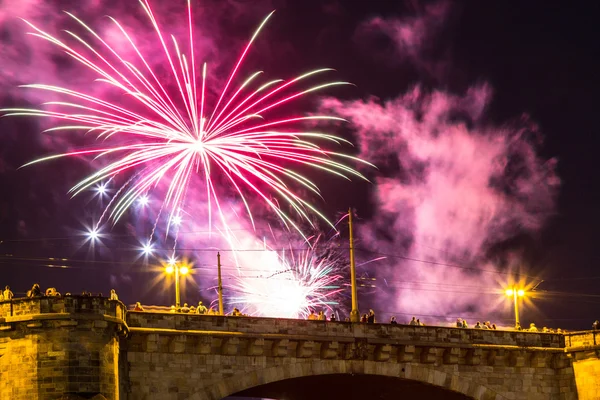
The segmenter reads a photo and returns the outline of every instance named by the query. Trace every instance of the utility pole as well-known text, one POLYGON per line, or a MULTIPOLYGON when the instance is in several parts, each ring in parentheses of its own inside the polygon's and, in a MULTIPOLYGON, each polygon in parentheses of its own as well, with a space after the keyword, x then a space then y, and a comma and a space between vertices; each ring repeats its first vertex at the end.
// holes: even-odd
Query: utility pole
POLYGON ((222 294, 223 290, 222 286, 221 269, 220 254, 218 251, 217 256, 218 277, 218 295, 219 311, 219 315, 224 315, 223 306, 223 298, 222 294))
POLYGON ((176 299, 176 310, 180 312, 180 283, 179 278, 180 280, 179 271, 179 265, 175 265, 175 279, 176 299))
POLYGON ((350 240, 349 238, 350 261, 351 283, 351 287, 352 307, 350 315, 350 322, 360 322, 360 317, 358 309, 357 289, 356 282, 355 257, 354 252, 353 233, 352 214, 352 210, 353 209, 349 208, 349 232, 350 240))

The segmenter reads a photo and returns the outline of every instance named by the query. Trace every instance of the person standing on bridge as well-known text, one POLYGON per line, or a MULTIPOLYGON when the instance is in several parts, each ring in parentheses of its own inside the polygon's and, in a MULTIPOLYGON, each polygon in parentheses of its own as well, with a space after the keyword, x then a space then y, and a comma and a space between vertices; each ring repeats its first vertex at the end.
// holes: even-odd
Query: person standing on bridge
POLYGON ((370 308, 369 313, 367 319, 367 323, 372 324, 376 323, 375 322, 375 314, 373 310, 371 309, 370 308))
POLYGON ((530 332, 538 332, 538 330, 535 324, 536 323, 530 323, 529 333, 530 332))
POLYGON ((5 286, 5 291, 4 289, 3 294, 4 300, 12 300, 13 296, 14 296, 12 290, 11 292, 9 285, 5 286))
POLYGON ((521 323, 516 323, 515 328, 515 330, 520 331, 522 330, 522 328, 520 324, 521 323))
POLYGON ((600 321, 596 320, 592 325, 592 329, 595 331, 600 329, 600 321))
POLYGON ((32 289, 28 291, 28 297, 31 298, 35 297, 39 297, 43 294, 41 292, 40 285, 37 283, 35 283, 32 287, 32 289))
POLYGON ((207 314, 208 310, 206 306, 204 306, 202 301, 199 301, 197 309, 197 313, 200 314, 207 314))

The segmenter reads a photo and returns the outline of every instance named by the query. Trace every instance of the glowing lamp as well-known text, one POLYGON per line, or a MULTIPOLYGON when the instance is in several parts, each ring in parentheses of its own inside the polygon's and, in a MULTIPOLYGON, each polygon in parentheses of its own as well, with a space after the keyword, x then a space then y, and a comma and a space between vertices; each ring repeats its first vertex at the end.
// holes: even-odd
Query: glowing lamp
POLYGON ((181 266, 179 270, 180 274, 185 275, 189 272, 189 268, 186 266, 181 266))
POLYGON ((172 274, 174 271, 174 267, 171 265, 170 265, 165 268, 165 272, 168 274, 172 274))
POLYGON ((514 293, 512 289, 507 289, 505 292, 507 296, 513 296, 513 292, 514 293))
POLYGON ((517 291, 517 295, 521 297, 523 297, 525 293, 524 290, 521 289, 517 291))
POLYGON ((150 243, 149 243, 145 245, 144 245, 143 249, 143 253, 147 255, 151 254, 152 252, 152 247, 150 243))
POLYGON ((97 230, 92 230, 88 232, 88 236, 90 240, 94 240, 98 239, 99 234, 98 234, 97 230))

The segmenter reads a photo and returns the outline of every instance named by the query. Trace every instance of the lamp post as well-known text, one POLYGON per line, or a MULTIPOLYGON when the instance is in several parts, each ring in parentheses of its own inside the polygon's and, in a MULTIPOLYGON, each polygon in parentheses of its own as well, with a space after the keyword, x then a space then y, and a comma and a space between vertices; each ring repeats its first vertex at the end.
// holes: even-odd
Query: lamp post
POLYGON ((515 328, 518 328, 520 325, 519 316, 518 301, 518 297, 522 297, 525 295, 525 291, 522 289, 518 289, 515 287, 513 287, 506 290, 505 294, 510 297, 513 297, 514 301, 515 321, 515 328))
POLYGON ((352 307, 350 315, 350 322, 359 322, 360 318, 358 308, 357 290, 356 281, 355 254, 354 253, 353 229, 352 218, 352 210, 353 209, 349 208, 349 239, 350 261, 351 283, 351 293, 352 307))
POLYGON ((181 309, 180 308, 180 276, 183 276, 189 273, 189 268, 185 265, 180 265, 176 263, 171 263, 165 268, 165 272, 169 275, 175 272, 175 298, 176 302, 175 305, 177 310, 181 309))

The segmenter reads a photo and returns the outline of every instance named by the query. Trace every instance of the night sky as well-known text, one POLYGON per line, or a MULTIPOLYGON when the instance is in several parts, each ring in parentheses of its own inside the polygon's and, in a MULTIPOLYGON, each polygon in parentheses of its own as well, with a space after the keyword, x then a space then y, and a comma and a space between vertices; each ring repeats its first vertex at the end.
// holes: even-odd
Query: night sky
MULTIPOLYGON (((468 315, 470 320, 488 317, 509 325, 512 317, 509 304, 488 313, 469 298, 481 291, 484 299, 494 282, 504 282, 519 271, 530 287, 540 283, 521 318, 541 326, 586 329, 600 316, 600 259, 596 244, 600 222, 596 109, 600 83, 600 46, 596 36, 600 5, 589 1, 565 4, 543 1, 516 2, 316 1, 200 1, 201 17, 210 36, 208 56, 215 65, 215 75, 221 80, 261 17, 276 8, 275 16, 252 50, 246 72, 261 68, 271 76, 293 76, 323 66, 335 68, 334 77, 357 85, 328 91, 299 103, 300 112, 331 110, 349 120, 349 124, 329 129, 357 144, 356 150, 348 150, 374 163, 379 169, 361 169, 373 183, 349 181, 309 172, 322 189, 323 199, 314 202, 332 220, 350 206, 355 208, 358 219, 359 258, 365 260, 381 253, 389 256, 386 262, 359 271, 362 277, 376 278, 376 290, 364 290, 361 308, 372 307, 386 320, 392 314, 408 320, 411 315, 424 315, 426 321, 468 315), (460 159, 456 128, 467 137, 508 137, 505 165, 485 179, 483 187, 470 184, 479 171, 457 172, 455 189, 422 189, 434 170, 440 172, 449 154, 432 157, 444 137, 460 159), (485 207, 487 201, 495 201, 493 221, 483 227, 459 220, 467 215, 461 208, 485 207), (418 217, 424 210, 463 195, 465 204, 449 211, 455 216, 451 223, 434 210, 426 228, 418 217), (406 131, 394 131, 397 121, 437 132, 421 132, 414 137, 432 153, 419 160, 406 131), (404 114, 385 127, 367 118, 365 109, 404 114), (436 301, 454 303, 436 314, 429 310, 441 308, 411 296, 436 297, 436 301), (452 104, 439 120, 429 122, 434 104, 452 104), (407 212, 407 200, 417 187, 424 201, 407 212), (434 274, 439 278, 433 289, 422 283, 434 274), (404 196, 402 202, 389 203, 394 193, 404 196), (476 270, 497 270, 497 279, 476 270), (418 101, 407 95, 416 89, 418 101), (469 187, 472 191, 461 193, 456 188, 469 187), (496 195, 485 197, 491 187, 496 195), (447 237, 461 237, 460 243, 447 237)), ((138 226, 134 215, 113 227, 103 245, 91 249, 78 233, 100 214, 92 195, 69 199, 68 189, 99 165, 84 159, 59 160, 20 169, 21 165, 38 157, 85 144, 88 139, 40 133, 46 126, 31 118, 1 118, 0 131, 0 285, 9 284, 17 295, 22 294, 35 282, 67 292, 88 291, 107 294, 115 286, 125 303, 168 304, 172 294, 152 285, 157 273, 144 266, 131 249, 138 226), (48 257, 70 259, 62 269, 48 257)), ((83 86, 92 79, 56 50, 25 37, 23 24, 15 18, 21 15, 42 26, 57 16, 61 9, 74 9, 91 20, 105 14, 144 21, 138 8, 115 1, 42 2, 46 16, 36 15, 41 6, 34 1, 18 7, 7 0, 0 2, 2 107, 33 106, 42 102, 15 86, 50 79, 63 85, 83 86)), ((188 286, 189 300, 214 301, 214 293, 201 284, 188 286)), ((173 5, 160 14, 175 19, 182 10, 173 5)), ((452 164, 448 172, 464 165, 452 164)))

